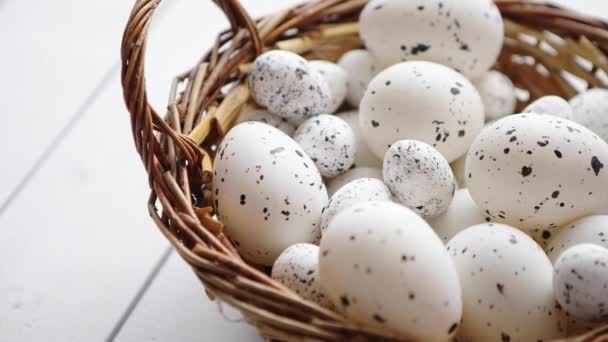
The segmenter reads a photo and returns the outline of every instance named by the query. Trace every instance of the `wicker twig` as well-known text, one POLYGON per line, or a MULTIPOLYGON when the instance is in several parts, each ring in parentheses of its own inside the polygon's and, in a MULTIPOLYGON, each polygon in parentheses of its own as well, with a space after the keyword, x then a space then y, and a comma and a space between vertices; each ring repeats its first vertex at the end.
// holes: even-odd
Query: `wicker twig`
MULTIPOLYGON (((213 0, 227 15, 231 28, 220 33, 210 51, 191 69, 176 77, 171 87, 167 114, 163 117, 148 104, 144 72, 147 35, 151 17, 161 0, 138 0, 131 13, 122 40, 122 80, 124 100, 130 114, 135 145, 147 171, 151 194, 147 205, 152 219, 203 283, 209 296, 233 305, 268 339, 293 340, 396 340, 395 336, 346 321, 339 315, 306 301, 242 259, 223 233, 222 223, 213 218, 212 195, 208 189, 215 151, 224 134, 234 125, 244 108, 250 108, 249 91, 244 80, 254 57, 267 49, 276 48, 297 52, 308 58, 335 60, 346 51, 361 46, 356 19, 367 0, 336 0, 314 1, 255 20, 251 19, 237 0, 213 0)), ((608 73, 608 23, 545 3, 520 0, 496 0, 505 21, 505 45, 496 67, 510 76, 517 86, 528 91, 530 98, 517 104, 519 108, 542 95, 553 94, 569 98, 577 92, 565 76, 566 72, 584 81, 591 87, 605 86, 597 72, 608 73), (582 66, 580 59, 586 60, 591 67, 582 66)), ((608 341, 608 326, 568 340, 572 342, 608 341)))

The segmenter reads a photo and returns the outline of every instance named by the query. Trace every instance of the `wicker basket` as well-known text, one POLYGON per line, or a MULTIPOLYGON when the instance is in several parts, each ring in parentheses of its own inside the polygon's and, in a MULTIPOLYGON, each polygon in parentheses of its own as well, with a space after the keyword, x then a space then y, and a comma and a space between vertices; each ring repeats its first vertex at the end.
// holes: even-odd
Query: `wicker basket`
MULTIPOLYGON (((190 70, 176 77, 172 85, 167 113, 162 116, 148 104, 144 74, 146 39, 151 17, 161 0, 138 0, 130 16, 122 41, 122 82, 125 102, 130 114, 135 145, 147 171, 151 192, 148 203, 149 213, 161 231, 194 271, 203 284, 209 297, 223 301, 239 309, 250 324, 255 325, 261 335, 270 340, 367 340, 380 341, 397 339, 386 332, 367 328, 347 321, 339 315, 299 298, 296 294, 270 278, 266 272, 244 262, 222 232, 222 223, 214 219, 209 188, 214 153, 217 145, 242 112, 252 105, 245 79, 251 61, 264 50, 277 48, 296 52, 308 58, 335 60, 346 51, 360 46, 357 18, 367 0, 331 0, 310 2, 253 21, 236 0, 214 0, 231 22, 231 29, 220 33, 210 51, 190 70)), ((529 93, 528 101, 549 93, 569 98, 578 92, 570 83, 573 75, 586 82, 591 87, 606 86, 601 82, 608 72, 608 23, 544 3, 533 3, 522 0, 495 0, 504 18, 506 40, 496 67, 510 76, 515 84, 529 93)), ((597 330, 568 341, 608 341, 608 325, 597 330)), ((519 101, 518 108, 522 108, 526 101, 519 101)))

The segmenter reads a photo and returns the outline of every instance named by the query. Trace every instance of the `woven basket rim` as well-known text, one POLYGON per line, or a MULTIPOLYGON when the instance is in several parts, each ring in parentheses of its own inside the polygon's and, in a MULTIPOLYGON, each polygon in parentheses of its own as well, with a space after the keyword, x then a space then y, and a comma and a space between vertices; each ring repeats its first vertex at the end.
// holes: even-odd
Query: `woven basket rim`
MULTIPOLYGON (((277 48, 295 52, 310 58, 335 60, 340 54, 359 46, 357 17, 367 0, 336 0, 312 1, 253 20, 237 0, 213 0, 227 15, 231 28, 220 33, 211 49, 190 69, 176 77, 172 85, 166 115, 161 115, 148 103, 145 78, 145 56, 150 19, 161 0, 136 0, 123 35, 121 52, 123 97, 130 115, 134 142, 146 170, 151 191, 148 202, 148 209, 152 219, 201 281, 211 299, 217 298, 239 309, 248 322, 256 326, 261 335, 270 340, 308 340, 349 341, 355 338, 378 341, 399 339, 395 335, 347 321, 340 315, 302 299, 293 292, 272 279, 262 270, 245 262, 222 231, 222 223, 213 218, 212 195, 205 185, 210 183, 215 148, 243 111, 251 107, 249 91, 244 80, 254 57, 268 49, 277 48), (179 85, 185 85, 184 91, 178 94, 179 85), (228 92, 221 90, 231 84, 228 92)), ((495 68, 509 75, 517 86, 528 91, 530 101, 548 93, 568 98, 578 93, 564 74, 574 75, 592 87, 607 87, 600 74, 608 75, 608 22, 543 2, 531 2, 524 0, 495 0, 505 20, 505 46, 495 68), (512 56, 531 57, 535 64, 515 63, 512 56), (580 56, 591 63, 590 69, 579 65, 574 56, 580 56), (555 56, 543 50, 541 44, 547 44, 557 52, 555 56), (536 39, 536 44, 525 43, 521 36, 536 39)), ((608 325, 567 341, 608 341, 608 325)), ((525 107, 526 101, 519 101, 518 109, 525 107)))

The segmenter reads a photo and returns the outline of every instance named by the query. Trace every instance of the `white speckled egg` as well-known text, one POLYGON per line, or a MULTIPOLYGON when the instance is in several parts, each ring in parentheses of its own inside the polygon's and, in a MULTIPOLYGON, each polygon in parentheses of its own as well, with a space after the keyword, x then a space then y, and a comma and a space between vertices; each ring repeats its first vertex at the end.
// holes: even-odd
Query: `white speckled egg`
POLYGON ((513 114, 515 110, 517 102, 515 87, 509 77, 499 71, 491 70, 473 82, 480 95, 484 105, 486 120, 496 119, 508 115, 513 114))
POLYGON ((255 121, 264 123, 274 127, 278 129, 284 133, 291 136, 294 132, 296 128, 285 118, 272 114, 266 110, 262 109, 257 109, 244 114, 240 119, 239 122, 255 121))
POLYGON ((458 70, 471 78, 479 77, 494 65, 502 47, 504 30, 501 14, 491 0, 372 0, 367 3, 360 15, 360 34, 367 48, 385 64, 392 64, 409 60, 427 60, 446 65, 458 70))
POLYGON ((608 215, 592 215, 580 219, 565 226, 552 236, 548 242, 545 250, 551 261, 555 263, 560 254, 569 248, 577 244, 590 243, 602 246, 608 249, 608 215))
POLYGON ((271 50, 257 57, 253 63, 248 80, 252 96, 258 104, 268 109, 271 113, 287 118, 307 118, 327 111, 331 106, 331 93, 329 85, 323 76, 316 70, 311 67, 305 59, 298 55, 287 51, 277 50, 271 50))
POLYGON ((347 171, 353 164, 355 159, 356 149, 355 137, 353 132, 349 125, 343 120, 333 115, 323 114, 309 119, 300 125, 294 134, 294 139, 311 158, 314 162, 322 176, 327 177, 334 177, 347 171))
POLYGON ((360 105, 359 119, 362 132, 371 150, 379 157, 383 157, 389 145, 399 140, 406 139, 419 140, 431 145, 441 152, 449 163, 465 153, 473 140, 483 126, 484 119, 483 104, 477 91, 465 77, 448 67, 434 63, 418 61, 401 63, 385 69, 371 81, 360 105))
POLYGON ((487 222, 491 219, 481 211, 474 202, 466 188, 456 191, 452 200, 447 210, 437 217, 428 220, 429 223, 440 238, 446 243, 455 235, 459 232, 471 226, 487 222))
POLYGON ((471 227, 460 232, 450 240, 447 246, 458 271, 463 292, 463 322, 460 329, 460 334, 465 341, 533 341, 546 340, 561 337, 565 334, 566 321, 563 313, 558 309, 553 295, 552 276, 553 271, 551 263, 541 249, 531 238, 515 228, 501 224, 486 223, 471 227))
POLYGON ((326 80, 330 90, 331 104, 327 109, 327 112, 334 113, 342 104, 346 98, 347 90, 347 80, 348 76, 345 70, 337 64, 328 61, 320 60, 309 61, 309 66, 313 69, 317 70, 326 80))
POLYGON ((457 330, 461 316, 461 291, 457 274, 444 245, 424 220, 407 208, 396 203, 384 201, 374 201, 356 204, 342 211, 332 220, 321 241, 319 266, 322 285, 338 310, 351 320, 395 333, 406 339, 414 341, 444 341, 457 330))
POLYGON ((466 157, 466 153, 451 163, 450 165, 458 186, 460 188, 466 188, 465 165, 466 157))
POLYGON ((486 127, 474 141, 468 153, 466 164, 467 185, 472 197, 480 208, 494 220, 512 225, 524 230, 555 228, 579 217, 600 211, 605 205, 608 193, 600 190, 608 187, 608 172, 603 165, 608 162, 608 145, 589 130, 571 121, 548 115, 526 114, 518 114, 505 117, 486 127))
POLYGON ((290 245, 302 242, 311 242, 318 236, 322 209, 327 203, 328 198, 325 186, 320 175, 313 162, 292 139, 274 127, 258 122, 245 122, 234 127, 227 133, 219 147, 215 158, 213 181, 214 204, 219 218, 224 224, 226 234, 243 257, 252 262, 267 265, 271 265, 281 252, 290 245))
POLYGON ((608 322, 608 249, 594 244, 580 244, 569 248, 560 255, 555 264, 553 283, 556 298, 565 310, 575 317, 583 320, 608 322))
POLYGON ((359 115, 357 110, 338 113, 336 116, 346 121, 352 129, 355 136, 356 143, 355 166, 360 167, 382 167, 382 160, 377 157, 369 148, 361 132, 359 124, 359 115))
POLYGON ((339 59, 338 64, 347 72, 347 92, 346 99, 349 104, 354 107, 359 107, 359 104, 371 79, 384 68, 367 50, 357 49, 346 53, 339 59))
POLYGON ((608 141, 608 89, 596 88, 588 90, 574 97, 569 102, 573 111, 573 121, 577 122, 594 132, 603 139, 608 141))
POLYGON ((390 191, 383 181, 373 178, 359 178, 343 186, 330 198, 328 203, 324 209, 321 218, 321 229, 322 233, 326 230, 332 219, 341 211, 359 202, 382 200, 391 201, 392 195, 390 191))
POLYGON ((307 243, 299 243, 289 247, 282 252, 273 264, 271 277, 295 292, 303 298, 314 302, 325 307, 332 307, 331 303, 325 294, 320 284, 318 263, 319 259, 319 247, 315 245, 307 243))
POLYGON ((572 108, 569 103, 562 98, 558 96, 551 95, 549 96, 544 96, 534 101, 524 108, 523 113, 527 113, 544 114, 551 115, 570 120, 573 120, 573 112, 572 108))
POLYGON ((399 202, 425 218, 432 218, 444 212, 450 204, 455 191, 455 180, 450 167, 446 160, 437 150, 425 143, 414 140, 401 140, 391 145, 384 158, 383 169, 383 175, 384 181, 399 202))
POLYGON ((347 172, 334 178, 329 179, 326 184, 329 197, 336 193, 338 189, 356 179, 363 178, 373 178, 383 180, 382 170, 380 168, 362 167, 357 167, 347 171, 347 172))

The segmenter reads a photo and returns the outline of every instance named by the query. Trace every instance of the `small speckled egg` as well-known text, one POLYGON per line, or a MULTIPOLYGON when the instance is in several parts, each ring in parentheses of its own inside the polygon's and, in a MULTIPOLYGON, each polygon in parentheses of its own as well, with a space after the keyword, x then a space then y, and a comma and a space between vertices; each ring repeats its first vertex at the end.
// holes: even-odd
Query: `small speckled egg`
POLYGON ((347 80, 348 76, 345 70, 337 64, 328 61, 320 60, 309 61, 309 66, 321 74, 328 84, 330 90, 331 104, 327 109, 327 112, 334 113, 342 104, 346 98, 347 90, 347 80))
POLYGON ((558 96, 551 95, 549 96, 544 96, 534 101, 524 108, 523 113, 527 113, 544 114, 551 115, 570 120, 573 120, 573 112, 572 108, 568 102, 562 98, 558 96))
POLYGON ((458 276, 444 245, 424 220, 407 208, 396 203, 384 201, 361 202, 341 211, 331 222, 321 241, 319 266, 322 285, 338 310, 351 320, 395 333, 406 339, 414 341, 444 341, 456 332, 461 318, 461 292, 458 276))
POLYGON ((300 125, 294 134, 294 139, 311 158, 314 162, 323 177, 334 177, 343 173, 350 169, 353 164, 355 159, 356 149, 355 137, 353 132, 349 125, 343 120, 333 115, 323 114, 309 119, 300 125))
POLYGON ((401 140, 391 145, 384 158, 383 169, 383 177, 385 182, 398 201, 425 218, 432 218, 442 213, 448 208, 455 191, 455 180, 450 167, 446 160, 437 150, 425 143, 414 140, 401 140))
POLYGON ((294 132, 296 128, 285 118, 272 114, 266 110, 262 109, 257 109, 244 114, 240 119, 239 122, 255 121, 264 123, 274 127, 278 129, 284 133, 291 136, 294 132))
POLYGON ((569 248, 560 255, 555 264, 553 283, 555 293, 557 300, 565 310, 575 317, 583 320, 608 322, 608 249, 594 244, 580 244, 569 248))
POLYGON ((447 210, 437 217, 428 220, 429 223, 440 238, 446 243, 455 235, 459 232, 471 226, 487 222, 490 220, 477 206, 471 197, 467 189, 465 188, 456 191, 452 200, 447 210))
POLYGON ((347 90, 346 99, 349 104, 354 107, 357 108, 364 94, 368 84, 374 76, 382 70, 383 66, 366 50, 360 49, 356 49, 346 53, 339 59, 338 64, 340 66, 347 72, 347 90))
POLYGON ((219 147, 215 158, 212 182, 215 208, 219 218, 224 224, 225 233, 243 257, 252 262, 267 265, 271 265, 281 252, 290 245, 302 242, 312 242, 319 234, 321 212, 328 200, 326 189, 322 179, 314 163, 296 142, 279 130, 260 122, 245 122, 234 127, 227 133, 219 147))
POLYGON ((382 200, 391 201, 392 195, 390 191, 383 181, 373 178, 359 178, 343 186, 330 198, 328 203, 324 209, 321 218, 321 232, 323 233, 327 228, 331 221, 340 211, 360 202, 382 200))
POLYGON ((569 102, 573 111, 573 120, 593 131, 604 140, 608 141, 608 115, 605 114, 608 113, 608 89, 596 88, 588 90, 574 97, 569 102))
POLYGON ((295 292, 303 298, 314 302, 325 307, 332 307, 331 303, 321 287, 318 271, 319 251, 319 247, 315 245, 307 243, 299 243, 289 247, 282 252, 273 264, 271 277, 295 292))
POLYGON ((360 34, 366 46, 382 63, 391 64, 409 60, 427 60, 446 65, 458 70, 473 79, 483 75, 496 61, 502 47, 504 30, 501 14, 491 0, 372 0, 367 3, 360 15, 360 34))
POLYGON ((538 245, 527 235, 515 228, 501 224, 486 223, 471 227, 460 232, 450 240, 447 246, 458 271, 463 292, 463 322, 460 329, 460 334, 465 341, 531 341, 548 340, 564 336, 566 324, 565 315, 557 306, 553 293, 552 278, 553 269, 551 263, 538 245))
POLYGON ((585 217, 566 225, 551 237, 547 244, 545 251, 552 262, 555 262, 561 253, 567 249, 577 244, 590 243, 602 246, 608 249, 608 215, 594 215, 585 217))
POLYGON ((346 121, 352 129, 355 136, 356 143, 355 166, 360 167, 376 167, 380 168, 382 165, 382 160, 377 157, 369 148, 361 132, 359 124, 359 115, 357 110, 338 113, 336 116, 346 121))
POLYGON ((331 106, 331 92, 328 83, 318 71, 311 68, 307 61, 299 55, 287 51, 277 50, 271 50, 257 57, 253 63, 248 80, 252 96, 258 104, 268 109, 271 113, 287 118, 307 118, 327 111, 331 106))
POLYGON ((334 178, 329 179, 326 184, 329 196, 333 196, 337 191, 338 189, 356 179, 363 178, 373 178, 383 180, 382 170, 380 168, 364 167, 357 167, 347 171, 347 172, 334 178))
POLYGON ((397 64, 384 70, 371 81, 361 102, 359 115, 361 131, 370 148, 381 159, 390 144, 403 139, 413 139, 422 141, 436 148, 450 162, 465 154, 474 138, 482 128, 484 120, 483 104, 477 91, 465 77, 448 67, 434 63, 417 61, 397 64))
POLYGON ((498 71, 494 70, 490 70, 484 75, 473 82, 480 95, 484 105, 485 111, 485 116, 486 120, 496 119, 508 115, 513 114, 515 110, 517 102, 515 87, 509 77, 498 71))
POLYGON ((600 211, 605 205, 608 193, 597 190, 608 188, 608 173, 603 165, 608 162, 608 145, 591 131, 571 121, 548 115, 528 114, 516 114, 501 119, 484 129, 472 144, 467 156, 466 165, 467 185, 472 197, 480 208, 496 221, 509 224, 525 230, 555 228, 579 217, 600 211))
POLYGON ((465 165, 466 158, 466 154, 465 154, 460 157, 451 163, 450 165, 458 186, 460 188, 466 188, 465 165))

